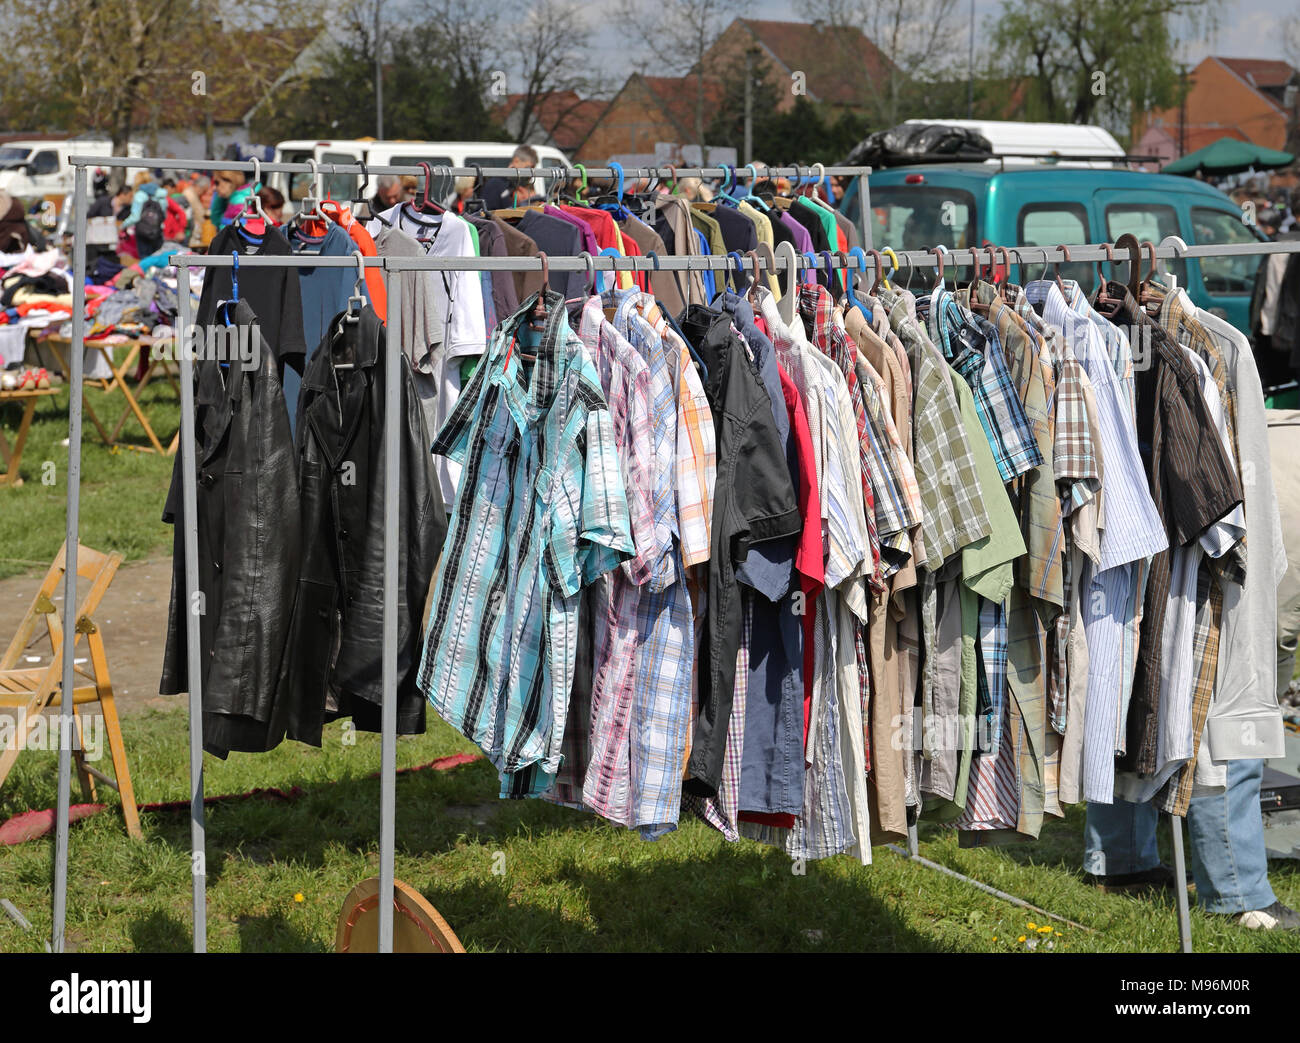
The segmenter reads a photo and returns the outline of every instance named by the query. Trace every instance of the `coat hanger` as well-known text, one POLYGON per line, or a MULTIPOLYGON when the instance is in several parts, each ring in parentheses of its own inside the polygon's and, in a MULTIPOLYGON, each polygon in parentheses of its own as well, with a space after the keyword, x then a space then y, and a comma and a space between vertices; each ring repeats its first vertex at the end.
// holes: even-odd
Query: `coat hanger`
MULTIPOLYGON (((1158 262, 1158 275, 1171 292, 1178 290, 1177 276, 1162 263, 1158 262)), ((1172 248, 1177 256, 1187 249, 1187 244, 1178 235, 1168 235, 1162 239, 1159 245, 1163 247, 1168 246, 1172 248)))
MULTIPOLYGON (((891 265, 891 272, 897 273, 900 267, 898 258, 894 251, 889 247, 885 247, 880 253, 885 257, 889 258, 891 265)), ((886 275, 883 279, 883 285, 888 289, 895 289, 886 275)), ((875 288, 878 289, 879 285, 875 288)))
POLYGON ((991 257, 994 251, 1001 259, 1002 271, 999 275, 995 267, 993 274, 992 283, 995 288, 999 288, 1009 280, 1011 272, 1011 254, 1007 248, 1000 246, 991 247, 991 257))
MULTIPOLYGON (((431 198, 429 194, 432 187, 433 179, 432 166, 426 161, 419 161, 418 166, 423 170, 424 176, 423 188, 417 192, 414 202, 415 213, 439 216, 445 213, 445 208, 431 198)), ((439 172, 448 168, 439 167, 439 172)))
POLYGON ((1147 239, 1139 243, 1142 251, 1150 250, 1150 263, 1139 287, 1139 303, 1147 309, 1148 314, 1154 317, 1158 315, 1163 300, 1153 295, 1150 291, 1156 273, 1157 261, 1157 252, 1155 244, 1147 239))
POLYGON ((931 294, 945 288, 945 263, 944 258, 948 252, 946 246, 941 245, 931 248, 927 251, 935 255, 938 263, 936 281, 931 289, 931 294))
MULTIPOLYGON (((1059 272, 1059 262, 1055 262, 1052 268, 1055 281, 1063 296, 1066 294, 1064 283, 1059 272)), ((1066 263, 1069 263, 1071 259, 1068 247, 1062 244, 1056 247, 1062 254, 1066 263)))
POLYGON ((261 175, 260 160, 254 156, 251 161, 254 167, 254 177, 250 192, 244 204, 244 210, 235 218, 235 224, 249 235, 256 236, 263 235, 271 223, 263 208, 258 192, 261 175), (261 220, 261 227, 253 227, 250 222, 256 220, 261 220))
MULTIPOLYGON (((1112 271, 1114 270, 1115 258, 1114 250, 1110 243, 1105 242, 1100 244, 1106 255, 1106 261, 1112 265, 1112 271)), ((1104 262, 1101 260, 1097 260, 1097 284, 1099 289, 1104 288, 1107 278, 1102 267, 1104 262)))
POLYGON ((531 330, 538 331, 544 330, 548 317, 548 313, 545 299, 549 286, 549 263, 547 255, 544 251, 539 251, 539 256, 541 271, 541 286, 538 292, 536 301, 529 314, 528 326, 531 330))
POLYGON ((475 178, 470 197, 465 202, 464 213, 469 214, 486 214, 486 202, 481 198, 480 193, 484 181, 481 166, 476 163, 471 164, 475 171, 475 178))
POLYGON ((1125 233, 1118 238, 1115 243, 1115 250, 1127 249, 1130 255, 1127 288, 1136 300, 1139 292, 1139 285, 1141 254, 1141 249, 1136 236, 1131 233, 1125 233))
MULTIPOLYGON (((519 204, 518 199, 522 189, 523 176, 521 167, 515 175, 515 190, 513 194, 516 205, 491 211, 490 216, 504 220, 521 218, 530 211, 543 211, 545 204, 519 204)), ((549 193, 552 188, 558 189, 563 186, 561 178, 556 178, 553 184, 547 188, 548 194, 547 199, 549 203, 549 193)))
POLYGON ((357 198, 353 201, 352 212, 355 218, 362 221, 376 219, 386 226, 392 227, 387 220, 372 212, 369 202, 368 194, 369 178, 367 165, 364 159, 358 161, 362 171, 361 176, 362 180, 357 190, 357 198))
POLYGON ((748 250, 744 256, 750 260, 752 268, 751 278, 745 296, 752 306, 758 307, 757 292, 760 275, 760 265, 759 256, 756 250, 748 250))
POLYGON ((792 243, 783 240, 775 249, 775 258, 784 261, 784 267, 787 274, 787 280, 782 292, 782 296, 778 304, 778 311, 783 321, 788 325, 794 321, 797 298, 799 267, 799 256, 792 243))
MULTIPOLYGON (((849 254, 843 251, 836 251, 836 255, 840 262, 843 275, 844 293, 843 301, 850 307, 858 307, 858 302, 854 288, 854 271, 849 254)), ((859 261, 859 270, 866 272, 866 255, 860 251, 860 248, 853 248, 859 251, 860 257, 856 254, 852 256, 859 261)))
MULTIPOLYGON (((767 275, 763 284, 770 288, 771 278, 777 276, 776 258, 772 246, 767 243, 759 243, 755 250, 756 255, 763 260, 766 266, 765 271, 767 275)), ((751 292, 757 299, 756 288, 758 280, 756 276, 755 286, 751 286, 751 292)))

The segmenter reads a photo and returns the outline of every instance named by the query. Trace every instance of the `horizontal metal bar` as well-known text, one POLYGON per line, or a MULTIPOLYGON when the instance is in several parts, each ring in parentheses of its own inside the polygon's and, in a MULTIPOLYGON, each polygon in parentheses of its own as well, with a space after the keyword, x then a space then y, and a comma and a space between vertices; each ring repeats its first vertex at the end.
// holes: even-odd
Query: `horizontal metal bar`
MULTIPOLYGON (((74 155, 69 158, 70 165, 137 168, 157 168, 167 170, 229 170, 295 173, 312 173, 313 167, 306 163, 260 162, 184 159, 173 157, 113 157, 74 155)), ((582 176, 582 170, 555 166, 527 168, 495 167, 454 167, 431 165, 435 174, 453 177, 470 177, 478 175, 511 179, 545 178, 563 176, 573 178, 582 176)), ((623 178, 724 178, 732 172, 731 167, 677 167, 663 165, 650 167, 623 167, 623 178)), ((755 164, 759 179, 770 177, 858 176, 870 173, 872 168, 863 166, 808 166, 764 167, 755 164)), ((316 163, 314 171, 321 174, 364 174, 423 175, 423 168, 414 165, 394 166, 347 164, 316 163)), ((619 173, 615 168, 587 166, 585 170, 587 178, 616 179, 619 173)), ((740 166, 733 170, 740 177, 751 177, 748 167, 740 166)))
MULTIPOLYGON (((364 266, 394 271, 541 271, 539 258, 464 257, 363 257, 364 266)), ((1290 241, 1208 245, 1183 248, 1171 245, 1156 247, 1156 258, 1164 260, 1194 257, 1287 254, 1300 252, 1300 240, 1290 241)), ((587 258, 567 256, 548 256, 548 267, 554 271, 656 271, 656 259, 641 256, 617 257, 603 255, 587 258)), ((1058 248, 1030 247, 1007 248, 1013 262, 1026 265, 1062 263, 1068 260, 1093 262, 1109 259, 1104 245, 1068 246, 1069 258, 1058 248)), ((239 267, 357 267, 356 255, 334 257, 284 255, 241 257, 239 267)), ((737 270, 737 260, 730 256, 673 256, 658 257, 657 270, 737 270)), ((234 267, 232 255, 176 254, 171 263, 191 267, 234 267)), ((857 257, 842 259, 832 253, 829 258, 818 255, 815 265, 805 256, 798 257, 798 269, 824 268, 864 270, 857 257)), ((916 268, 937 269, 935 253, 928 251, 896 252, 898 264, 889 270, 916 268)), ((972 262, 970 248, 945 251, 944 267, 965 266, 972 262)), ((778 256, 774 269, 760 257, 759 270, 785 270, 786 262, 778 256)), ((1128 261, 1128 252, 1110 249, 1115 261, 1128 261)), ((745 256, 738 265, 743 270, 754 270, 753 260, 745 256)), ((988 264, 989 248, 978 250, 980 262, 988 264)), ((1142 250, 1142 261, 1149 261, 1151 249, 1142 250)), ((866 269, 874 267, 869 258, 866 269)))

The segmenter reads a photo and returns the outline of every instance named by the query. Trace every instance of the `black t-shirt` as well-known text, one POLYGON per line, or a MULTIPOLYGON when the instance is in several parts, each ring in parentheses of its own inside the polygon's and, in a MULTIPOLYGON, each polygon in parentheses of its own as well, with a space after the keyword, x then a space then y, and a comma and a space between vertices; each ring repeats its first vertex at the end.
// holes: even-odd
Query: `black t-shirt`
MULTIPOLYGON (((286 364, 301 374, 306 353, 306 347, 298 269, 286 267, 241 267, 238 272, 238 299, 247 302, 257 317, 263 340, 279 362, 282 370, 286 364)), ((240 257, 261 256, 292 256, 293 252, 283 233, 275 227, 268 227, 260 243, 251 243, 236 224, 219 231, 209 247, 209 254, 227 256, 237 252, 240 257)), ((232 268, 212 268, 206 273, 196 319, 198 326, 210 325, 216 317, 216 306, 220 300, 234 300, 232 268)))

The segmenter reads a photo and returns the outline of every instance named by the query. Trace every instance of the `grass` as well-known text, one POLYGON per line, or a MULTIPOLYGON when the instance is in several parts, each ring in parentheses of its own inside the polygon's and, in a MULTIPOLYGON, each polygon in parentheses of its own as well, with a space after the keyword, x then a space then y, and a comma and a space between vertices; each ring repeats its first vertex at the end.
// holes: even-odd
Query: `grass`
MULTIPOLYGON (((98 550, 119 550, 129 561, 160 552, 171 547, 171 528, 160 521, 175 458, 105 446, 88 413, 84 417, 81 496, 81 542, 98 550)), ((22 487, 0 489, 0 578, 48 568, 65 538, 68 450, 61 442, 68 437, 68 393, 66 386, 56 395, 39 400, 21 463, 22 487), (42 482, 51 473, 45 463, 53 463, 52 484, 42 482)), ((179 424, 179 396, 161 377, 145 388, 140 401, 164 447, 179 424)), ((87 389, 86 398, 110 432, 126 406, 122 393, 87 389)), ((0 405, 0 424, 10 445, 14 442, 23 409, 19 403, 0 405)), ((123 438, 135 444, 149 444, 133 416, 123 430, 123 438)))
MULTIPOLYGON (((878 847, 868 868, 842 857, 810 864, 797 876, 785 854, 747 841, 729 846, 713 829, 693 820, 655 845, 589 815, 535 801, 499 802, 494 770, 480 761, 445 773, 422 771, 397 778, 397 876, 428 896, 472 951, 659 950, 1074 952, 1177 951, 1178 934, 1173 902, 1100 895, 1081 878, 1083 811, 1048 823, 1038 843, 997 849, 961 849, 951 830, 922 826, 922 855, 1096 930, 1092 934, 1043 918, 878 847)), ((378 737, 360 734, 350 746, 336 724, 319 751, 290 743, 267 755, 205 760, 207 794, 241 793, 256 787, 302 790, 294 802, 242 801, 208 808, 208 939, 212 951, 330 951, 342 899, 355 883, 378 873, 378 737)), ((127 838, 114 795, 108 793, 109 811, 72 826, 67 920, 68 942, 81 951, 188 951, 191 945, 189 824, 185 812, 145 812, 143 843, 127 838)), ((134 559, 170 550, 170 528, 159 521, 173 459, 105 447, 87 416, 83 456, 82 540, 134 559)), ((24 487, 0 490, 0 576, 45 569, 64 538, 67 391, 39 403, 23 465, 24 487), (42 485, 42 463, 54 461, 56 484, 42 485)), ((188 800, 187 717, 179 701, 174 711, 127 714, 123 725, 140 802, 188 800)), ((12 901, 34 925, 29 932, 0 915, 0 952, 40 950, 51 926, 52 838, 0 849, 0 897, 12 901)), ((0 791, 0 817, 56 805, 54 754, 28 752, 0 791)), ((1193 911, 1194 943, 1199 951, 1296 951, 1299 939, 1239 930, 1222 919, 1193 911)), ((474 747, 436 720, 427 735, 399 740, 399 767, 474 747)), ((164 443, 179 421, 175 393, 162 383, 148 387, 141 399, 164 443)), ((1272 883, 1282 901, 1300 906, 1300 865, 1287 861, 1272 864, 1272 883)), ((86 397, 106 422, 116 423, 123 398, 91 390, 86 397)), ((11 405, 0 410, 10 441, 20 416, 11 405)))
MULTIPOLYGON (((1093 934, 1048 920, 877 847, 868 868, 841 857, 809 865, 797 876, 785 854, 748 841, 728 845, 714 830, 694 820, 654 845, 586 814, 533 801, 498 802, 494 771, 482 761, 444 772, 424 771, 398 776, 396 875, 426 895, 472 951, 1032 951, 1108 952, 1176 952, 1179 937, 1172 902, 1101 895, 1081 879, 1082 811, 1048 825, 1038 844, 999 849, 960 850, 951 831, 923 826, 922 855, 1096 930, 1093 934)), ((206 760, 207 794, 238 793, 255 787, 302 788, 292 803, 250 800, 208 808, 208 947, 214 951, 329 951, 343 898, 354 884, 377 873, 379 737, 354 734, 354 745, 335 724, 319 750, 290 743, 269 754, 206 760)), ((143 843, 127 838, 113 794, 109 811, 71 827, 67 937, 81 951, 187 951, 191 945, 189 825, 185 812, 145 812, 143 843)), ((181 709, 130 716, 123 723, 141 801, 185 800, 188 796, 186 713, 181 709)), ((0 891, 33 922, 30 932, 0 917, 0 951, 36 951, 49 932, 52 841, 47 838, 0 850, 0 891)), ((27 753, 0 797, 0 816, 56 803, 52 753, 27 753)), ((1223 920, 1193 911, 1194 942, 1199 951, 1297 951, 1300 939, 1240 930, 1223 920)), ((473 747, 440 722, 427 735, 399 740, 399 768, 473 747)), ((1300 905, 1300 871, 1292 861, 1272 865, 1272 882, 1282 901, 1300 905)))

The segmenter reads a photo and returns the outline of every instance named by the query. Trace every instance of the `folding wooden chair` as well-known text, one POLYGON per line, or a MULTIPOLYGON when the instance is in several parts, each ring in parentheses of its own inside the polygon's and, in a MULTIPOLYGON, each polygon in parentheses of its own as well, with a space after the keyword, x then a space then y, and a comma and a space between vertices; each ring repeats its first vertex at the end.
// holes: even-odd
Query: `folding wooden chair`
MULTIPOLYGON (((62 589, 66 566, 66 542, 47 574, 17 632, 0 661, 0 712, 18 710, 22 713, 0 758, 0 787, 5 781, 38 718, 49 708, 59 709, 62 687, 63 621, 53 598, 62 589), (27 669, 19 664, 43 617, 53 652, 51 664, 27 669)), ((76 748, 72 754, 86 800, 95 802, 95 779, 119 791, 128 834, 142 838, 136 802, 132 785, 101 632, 93 618, 123 558, 117 553, 105 554, 79 544, 77 567, 83 597, 76 615, 74 646, 85 634, 90 652, 90 670, 74 666, 78 680, 73 691, 74 724, 79 737, 85 734, 79 707, 96 701, 100 704, 115 777, 111 779, 88 762, 84 750, 76 748)))

